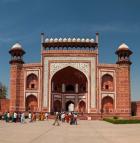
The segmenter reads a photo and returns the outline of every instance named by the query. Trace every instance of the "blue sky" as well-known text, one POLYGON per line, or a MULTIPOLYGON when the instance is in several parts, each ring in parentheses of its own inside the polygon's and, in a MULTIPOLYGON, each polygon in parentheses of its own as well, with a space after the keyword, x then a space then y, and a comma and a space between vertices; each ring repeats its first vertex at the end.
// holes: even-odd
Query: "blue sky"
POLYGON ((117 59, 115 51, 120 44, 124 42, 128 45, 133 52, 134 52, 131 58, 132 62, 133 62, 131 70, 132 88, 132 100, 140 100, 140 89, 139 85, 140 79, 139 53, 140 39, 140 0, 0 0, 0 58, 1 56, 0 65, 0 81, 1 81, 8 86, 9 84, 9 64, 10 56, 8 52, 11 46, 16 42, 20 42, 24 48, 26 52, 25 59, 24 57, 26 63, 31 62, 40 62, 40 33, 43 32, 49 37, 70 37, 91 38, 95 38, 95 33, 98 32, 100 33, 99 50, 99 57, 100 63, 115 63, 117 59))

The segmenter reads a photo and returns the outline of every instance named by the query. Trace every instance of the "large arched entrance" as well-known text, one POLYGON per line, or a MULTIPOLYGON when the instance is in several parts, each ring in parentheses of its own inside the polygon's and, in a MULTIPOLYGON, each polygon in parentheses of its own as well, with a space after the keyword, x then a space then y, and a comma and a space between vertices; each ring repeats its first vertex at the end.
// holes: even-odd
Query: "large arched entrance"
POLYGON ((33 95, 29 95, 26 99, 26 111, 37 111, 38 103, 37 102, 37 98, 33 95))
POLYGON ((74 68, 69 66, 61 70, 54 74, 51 81, 51 111, 54 112, 55 110, 55 106, 54 101, 57 100, 62 101, 61 107, 61 111, 68 111, 68 106, 70 103, 68 102, 72 102, 74 105, 74 110, 77 111, 78 111, 78 107, 79 101, 81 101, 83 98, 86 102, 87 96, 87 89, 88 91, 87 83, 87 79, 83 72, 80 71, 74 68))
POLYGON ((114 106, 113 108, 113 101, 112 97, 108 96, 107 96, 103 98, 102 101, 102 108, 104 113, 108 113, 113 110, 114 106))

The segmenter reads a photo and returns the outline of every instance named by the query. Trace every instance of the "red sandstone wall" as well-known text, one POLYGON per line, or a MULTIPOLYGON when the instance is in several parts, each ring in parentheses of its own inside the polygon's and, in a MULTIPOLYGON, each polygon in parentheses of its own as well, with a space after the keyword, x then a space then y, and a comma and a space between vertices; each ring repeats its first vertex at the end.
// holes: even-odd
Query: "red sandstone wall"
POLYGON ((1 113, 8 111, 9 111, 10 100, 8 99, 0 99, 0 112, 3 112, 1 113))
POLYGON ((116 79, 117 81, 116 85, 117 89, 116 102, 117 112, 121 113, 119 114, 123 114, 130 115, 131 113, 131 101, 130 96, 131 98, 130 83, 130 66, 126 64, 127 65, 122 64, 124 65, 118 65, 116 76, 118 77, 116 79))
POLYGON ((24 102, 23 102, 24 100, 24 91, 23 93, 24 87, 24 80, 23 82, 24 78, 22 64, 13 64, 12 66, 11 64, 10 75, 10 111, 20 111, 24 110, 24 104, 23 106, 24 102))

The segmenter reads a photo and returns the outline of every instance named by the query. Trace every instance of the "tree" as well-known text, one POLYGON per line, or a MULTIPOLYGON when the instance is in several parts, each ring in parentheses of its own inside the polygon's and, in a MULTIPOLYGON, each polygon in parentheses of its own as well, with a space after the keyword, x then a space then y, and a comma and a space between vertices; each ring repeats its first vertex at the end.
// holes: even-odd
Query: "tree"
POLYGON ((7 87, 3 84, 0 82, 0 99, 6 98, 7 94, 7 87))

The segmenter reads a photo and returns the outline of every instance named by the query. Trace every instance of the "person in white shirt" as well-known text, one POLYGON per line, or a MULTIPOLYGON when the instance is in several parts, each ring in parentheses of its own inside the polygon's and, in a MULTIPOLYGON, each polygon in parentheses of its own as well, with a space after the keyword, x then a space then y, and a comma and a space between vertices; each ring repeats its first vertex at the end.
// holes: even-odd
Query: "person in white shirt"
POLYGON ((45 116, 46 120, 48 120, 48 113, 46 111, 45 116))
POLYGON ((65 113, 62 113, 61 116, 61 121, 64 122, 65 122, 65 113))
POLYGON ((25 123, 25 114, 24 111, 21 115, 21 123, 25 123))
POLYGON ((32 114, 29 112, 28 116, 29 120, 29 122, 32 122, 32 114))
POLYGON ((10 113, 8 111, 7 116, 7 122, 9 122, 10 118, 10 113))
POLYGON ((14 121, 16 124, 17 118, 17 113, 15 111, 13 117, 14 115, 14 121))

